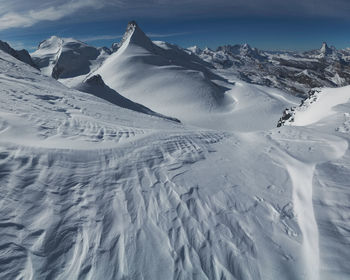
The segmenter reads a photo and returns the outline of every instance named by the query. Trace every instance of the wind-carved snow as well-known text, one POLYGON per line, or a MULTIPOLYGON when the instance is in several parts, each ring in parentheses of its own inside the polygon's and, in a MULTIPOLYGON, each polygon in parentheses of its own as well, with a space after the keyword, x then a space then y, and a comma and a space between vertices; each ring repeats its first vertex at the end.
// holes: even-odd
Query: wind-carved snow
MULTIPOLYGON (((140 105, 119 97, 112 102, 102 95, 81 92, 67 87, 31 67, 0 51, 0 213, 0 279, 330 279, 347 279, 350 274, 348 263, 350 249, 348 204, 350 195, 348 179, 350 175, 349 130, 340 129, 346 125, 350 105, 346 88, 328 104, 333 113, 314 118, 305 126, 286 126, 275 128, 278 113, 286 107, 297 104, 298 100, 280 91, 247 84, 236 79, 227 72, 218 72, 214 75, 224 75, 216 84, 227 87, 225 94, 230 101, 229 107, 215 113, 206 111, 210 116, 200 121, 198 111, 192 111, 196 126, 180 123, 153 113, 140 105)), ((324 97, 329 101, 333 92, 324 89, 324 97)), ((317 99, 308 109, 318 111, 317 99)), ((122 47, 112 56, 124 53, 122 47)))
MULTIPOLYGON (((299 182, 299 186, 305 185, 306 179, 300 175, 307 174, 308 170, 313 169, 312 176, 311 194, 307 195, 313 204, 303 203, 303 205, 310 205, 314 208, 312 212, 313 219, 304 222, 311 234, 304 234, 312 239, 308 243, 310 259, 314 260, 315 269, 311 269, 307 279, 346 279, 350 272, 343 267, 341 260, 348 254, 344 252, 349 248, 343 248, 345 242, 349 242, 344 231, 348 231, 349 217, 343 214, 341 209, 345 209, 350 197, 347 179, 350 174, 349 163, 349 130, 343 129, 346 125, 346 117, 350 108, 350 102, 349 87, 334 89, 318 89, 299 107, 295 108, 291 119, 285 123, 289 125, 307 126, 321 132, 321 136, 314 131, 315 136, 319 139, 309 139, 317 144, 308 148, 315 154, 311 159, 316 160, 317 165, 310 165, 312 161, 304 155, 299 155, 308 165, 304 165, 300 171, 292 170, 294 181, 299 182), (314 147, 320 147, 328 143, 328 148, 323 147, 321 152, 314 147), (341 267, 345 273, 341 273, 333 267, 341 267), (315 258, 317 251, 319 257, 315 258)), ((305 211, 302 216, 307 217, 305 211)))

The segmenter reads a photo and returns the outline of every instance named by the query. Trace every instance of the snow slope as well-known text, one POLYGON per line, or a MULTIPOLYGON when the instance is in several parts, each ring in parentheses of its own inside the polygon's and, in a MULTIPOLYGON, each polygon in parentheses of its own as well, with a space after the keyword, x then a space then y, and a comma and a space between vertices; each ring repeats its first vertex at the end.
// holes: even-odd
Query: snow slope
MULTIPOLYGON (((325 137, 336 137, 344 143, 332 143, 332 149, 337 152, 336 157, 332 159, 327 155, 328 160, 316 164, 314 168, 312 198, 315 216, 315 221, 318 227, 318 248, 319 252, 320 279, 345 279, 349 277, 350 271, 349 266, 342 261, 349 258, 349 246, 350 216, 347 214, 349 205, 350 195, 350 186, 349 182, 350 174, 350 151, 349 147, 350 139, 350 88, 346 87, 334 89, 320 89, 299 107, 295 109, 293 122, 286 122, 290 125, 284 129, 293 130, 303 126, 310 130, 322 133, 317 141, 324 141, 325 137), (326 250, 328 254, 323 254, 326 250)), ((314 147, 310 145, 309 150, 312 151, 314 147)))
POLYGON ((222 70, 215 72, 229 81, 221 83, 227 88, 225 95, 232 100, 230 107, 223 111, 191 114, 191 110, 185 122, 198 126, 213 129, 218 129, 242 132, 264 131, 276 127, 276 120, 278 120, 284 108, 294 106, 300 103, 300 99, 293 96, 280 90, 256 85, 250 84, 238 79, 231 71, 222 70))
POLYGON ((101 75, 106 84, 110 87, 131 100, 142 104, 154 110, 163 114, 172 116, 186 121, 189 114, 196 113, 222 111, 231 105, 232 100, 224 94, 225 88, 214 83, 212 80, 223 80, 221 77, 214 74, 206 68, 207 65, 196 56, 191 55, 177 47, 169 44, 159 42, 155 44, 145 35, 135 22, 131 22, 128 26, 125 34, 118 50, 105 60, 101 67, 95 72, 101 75))
POLYGON ((308 102, 304 102, 304 106, 300 107, 294 117, 293 125, 303 126, 313 124, 318 122, 323 119, 330 117, 335 114, 338 114, 334 107, 348 102, 350 98, 350 86, 339 88, 331 88, 325 89, 320 92, 316 93, 312 98, 314 102, 311 107, 308 102))
MULTIPOLYGON (((296 102, 279 92, 240 83, 224 73, 230 84, 232 97, 240 110, 232 111, 235 115, 228 114, 226 122, 233 121, 237 127, 232 131, 229 125, 219 126, 225 115, 220 113, 216 129, 183 125, 170 120, 126 109, 91 94, 70 89, 0 50, 0 235, 0 279, 294 279, 348 279, 350 274, 349 206, 350 192, 348 179, 350 175, 349 128, 349 116, 350 104, 346 98, 337 98, 337 102, 330 104, 333 112, 314 119, 305 126, 288 126, 273 128, 269 113, 274 106, 296 102), (262 96, 249 110, 250 100, 262 96), (254 123, 267 124, 265 131, 254 123)), ((341 95, 348 95, 348 88, 344 88, 341 95)))
POLYGON ((80 84, 75 87, 75 89, 85 92, 90 93, 111 103, 121 107, 142 113, 156 116, 179 122, 178 120, 173 118, 164 116, 155 112, 140 104, 135 103, 128 99, 122 96, 115 91, 108 87, 104 82, 101 76, 97 75, 89 77, 80 84))

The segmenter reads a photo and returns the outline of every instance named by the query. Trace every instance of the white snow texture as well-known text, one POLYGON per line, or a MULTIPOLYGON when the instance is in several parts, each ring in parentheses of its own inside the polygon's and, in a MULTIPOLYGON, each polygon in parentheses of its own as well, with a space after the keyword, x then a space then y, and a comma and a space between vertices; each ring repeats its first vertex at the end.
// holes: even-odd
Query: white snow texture
POLYGON ((255 279, 306 279, 350 279, 350 149, 350 87, 320 90, 315 101, 296 108, 294 122, 276 129, 276 124, 284 108, 299 105, 300 99, 276 89, 245 83, 228 70, 215 70, 194 55, 167 43, 150 41, 133 21, 117 50, 110 55, 74 40, 54 37, 43 43, 33 56, 35 62, 39 61, 42 73, 0 49, 0 279, 255 279), (69 60, 73 55, 78 61, 72 69, 69 60))

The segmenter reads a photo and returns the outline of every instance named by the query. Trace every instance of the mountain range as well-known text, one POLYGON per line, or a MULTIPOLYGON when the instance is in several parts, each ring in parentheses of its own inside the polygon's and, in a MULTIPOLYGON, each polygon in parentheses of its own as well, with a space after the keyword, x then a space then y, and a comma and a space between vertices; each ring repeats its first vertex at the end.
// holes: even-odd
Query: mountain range
POLYGON ((338 50, 323 43, 321 49, 304 52, 263 51, 253 48, 246 44, 242 45, 228 45, 219 47, 214 51, 207 48, 202 50, 197 47, 188 48, 191 52, 195 53, 205 61, 210 63, 217 68, 234 72, 243 80, 251 83, 273 87, 285 90, 295 95, 305 97, 310 89, 316 87, 338 87, 348 85, 350 81, 350 49, 338 50))
MULTIPOLYGON (((164 42, 152 42, 135 23, 131 21, 121 42, 113 44, 111 48, 96 48, 74 39, 62 39, 54 36, 42 42, 32 55, 35 62, 44 73, 58 79, 71 78, 94 72, 107 60, 106 64, 113 68, 110 56, 115 57, 118 49, 128 44, 128 37, 132 37, 131 44, 140 46, 147 52, 158 57, 157 66, 166 64, 179 66, 187 70, 192 70, 201 72, 210 79, 212 74, 205 69, 219 69, 225 72, 233 73, 242 80, 251 83, 281 89, 297 96, 306 97, 309 90, 316 87, 338 87, 348 85, 350 81, 350 49, 338 50, 323 43, 320 49, 302 52, 282 51, 265 51, 253 48, 247 44, 239 45, 230 45, 220 46, 215 51, 208 48, 202 49, 195 46, 186 49, 164 42)), ((213 85, 208 85, 209 91, 214 92, 213 85)), ((110 84, 118 82, 110 80, 110 84)), ((120 85, 115 89, 124 86, 120 85)), ((221 90, 216 90, 217 94, 221 90)))

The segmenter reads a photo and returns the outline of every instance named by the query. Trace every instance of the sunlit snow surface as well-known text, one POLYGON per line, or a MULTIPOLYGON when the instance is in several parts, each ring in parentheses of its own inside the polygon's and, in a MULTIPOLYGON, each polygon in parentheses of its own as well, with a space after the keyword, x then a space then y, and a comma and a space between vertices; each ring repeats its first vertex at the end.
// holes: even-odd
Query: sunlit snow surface
MULTIPOLYGON (((277 91, 233 81, 227 76, 229 89, 226 93, 233 102, 229 111, 217 112, 203 120, 187 125, 121 108, 88 94, 70 89, 0 51, 0 279, 331 279, 349 279, 350 239, 350 153, 348 148, 350 124, 348 94, 349 88, 338 89, 337 102, 327 102, 321 110, 333 113, 315 117, 305 125, 276 128, 278 117, 273 121, 274 115, 297 102, 277 91)), ((332 94, 331 90, 325 90, 324 95, 332 94)), ((312 111, 316 101, 307 110, 312 111)), ((296 111, 295 120, 300 119, 296 111)))

